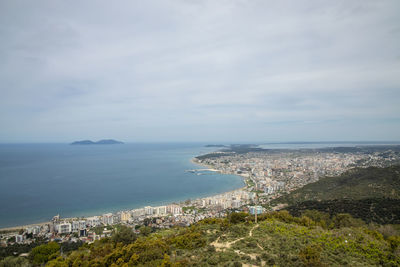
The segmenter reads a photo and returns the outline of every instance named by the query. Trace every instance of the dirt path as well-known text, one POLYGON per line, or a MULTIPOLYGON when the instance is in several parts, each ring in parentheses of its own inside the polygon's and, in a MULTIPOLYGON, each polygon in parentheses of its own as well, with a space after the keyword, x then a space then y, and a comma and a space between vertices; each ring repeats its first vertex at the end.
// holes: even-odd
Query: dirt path
MULTIPOLYGON (((209 245, 213 245, 216 249, 218 251, 220 251, 224 249, 229 248, 234 244, 239 241, 244 239, 246 237, 242 237, 237 239, 230 242, 224 242, 220 243, 219 241, 221 236, 220 236, 213 242, 209 245)), ((253 226, 249 232, 248 236, 251 237, 255 228, 259 226, 257 223, 255 226, 253 226)))
POLYGON ((254 229, 260 226, 258 225, 260 224, 257 224, 253 227, 252 228, 249 233, 249 237, 251 237, 254 229))
MULTIPOLYGON (((216 249, 216 251, 223 251, 227 249, 231 248, 232 245, 239 241, 244 239, 246 237, 242 237, 237 239, 230 242, 219 242, 221 237, 224 235, 220 235, 214 242, 213 241, 210 245, 214 246, 216 249)), ((239 255, 248 255, 251 259, 255 260, 258 255, 256 254, 249 254, 242 252, 239 250, 234 250, 235 253, 239 255)), ((251 228, 249 232, 247 237, 252 237, 253 235, 253 230, 258 227, 259 227, 259 224, 257 224, 251 228)), ((259 244, 257 241, 257 245, 259 249, 264 250, 259 244)), ((261 263, 261 266, 265 266, 265 262, 263 260, 261 263)), ((257 265, 245 264, 243 266, 255 266, 257 265)))

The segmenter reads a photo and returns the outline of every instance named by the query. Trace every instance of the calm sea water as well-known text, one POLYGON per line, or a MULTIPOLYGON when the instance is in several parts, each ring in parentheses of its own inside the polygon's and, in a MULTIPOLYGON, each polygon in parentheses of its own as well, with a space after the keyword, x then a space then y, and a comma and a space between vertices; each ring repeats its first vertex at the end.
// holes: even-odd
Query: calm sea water
POLYGON ((194 156, 216 150, 211 148, 206 148, 201 144, 136 144, 89 146, 73 146, 65 144, 2 144, 0 148, 0 227, 12 226, 47 221, 57 214, 65 217, 94 215, 126 209, 138 208, 147 205, 158 205, 206 196, 236 189, 244 185, 243 181, 239 176, 217 174, 207 175, 198 175, 184 171, 190 169, 203 168, 190 162, 194 156))

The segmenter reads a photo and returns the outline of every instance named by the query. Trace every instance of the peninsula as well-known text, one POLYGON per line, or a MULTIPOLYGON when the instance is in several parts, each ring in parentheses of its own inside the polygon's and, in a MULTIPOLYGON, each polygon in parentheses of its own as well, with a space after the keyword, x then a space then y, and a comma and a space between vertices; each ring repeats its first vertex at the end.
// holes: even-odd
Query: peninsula
POLYGON ((94 142, 90 140, 74 141, 76 142, 71 143, 71 145, 109 145, 120 144, 124 144, 123 142, 114 140, 112 139, 103 139, 105 140, 100 140, 96 142, 94 142))

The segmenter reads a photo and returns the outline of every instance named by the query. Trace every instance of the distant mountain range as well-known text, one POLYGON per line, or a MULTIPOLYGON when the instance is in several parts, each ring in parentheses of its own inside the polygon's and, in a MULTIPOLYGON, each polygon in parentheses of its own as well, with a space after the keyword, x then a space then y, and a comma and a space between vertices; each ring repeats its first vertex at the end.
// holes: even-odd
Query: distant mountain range
POLYGON ((120 144, 124 144, 123 142, 114 140, 112 139, 103 139, 105 140, 100 140, 96 142, 94 142, 90 140, 74 141, 76 142, 71 143, 71 145, 109 145, 120 144))

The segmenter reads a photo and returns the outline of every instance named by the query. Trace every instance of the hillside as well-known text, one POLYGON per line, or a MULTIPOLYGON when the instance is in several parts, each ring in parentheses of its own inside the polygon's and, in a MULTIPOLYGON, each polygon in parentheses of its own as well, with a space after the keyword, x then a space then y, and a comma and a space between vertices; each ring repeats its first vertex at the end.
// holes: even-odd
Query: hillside
MULTIPOLYGON (((147 229, 142 227, 139 235, 133 234, 131 229, 123 226, 119 228, 112 238, 106 238, 89 245, 84 245, 78 249, 60 256, 59 245, 53 242, 34 248, 29 256, 30 262, 24 263, 38 266, 47 262, 46 266, 227 266, 371 266, 379 265, 386 266, 400 266, 400 237, 395 227, 367 226, 358 220, 354 219, 347 215, 339 215, 330 219, 326 214, 314 212, 302 217, 293 217, 286 211, 261 215, 256 225, 254 218, 245 213, 233 213, 228 218, 220 219, 213 218, 201 221, 189 227, 180 227, 162 230, 156 230, 152 233, 147 229)), ((10 262, 23 259, 10 257, 3 260, 10 262)))
POLYGON ((385 168, 378 168, 374 167, 353 169, 337 177, 327 177, 298 189, 271 202, 271 206, 284 203, 290 205, 284 208, 294 215, 298 215, 307 210, 316 210, 328 213, 331 215, 342 213, 348 213, 367 222, 373 222, 383 224, 394 223, 396 224, 400 223, 400 166, 392 166, 385 168))
POLYGON ((285 203, 292 204, 305 201, 318 201, 340 199, 349 199, 358 200, 368 198, 383 198, 400 199, 400 165, 383 168, 372 167, 366 168, 356 168, 348 171, 340 176, 323 178, 316 182, 305 185, 305 186, 275 200, 273 203, 285 203))
POLYGON ((380 224, 400 224, 400 199, 376 198, 370 198, 359 200, 345 199, 340 199, 320 201, 306 201, 293 204, 284 209, 287 210, 293 215, 299 216, 308 210, 316 210, 330 214, 331 216, 342 213, 346 213, 351 214, 354 218, 359 218, 368 223, 374 222, 380 224))

